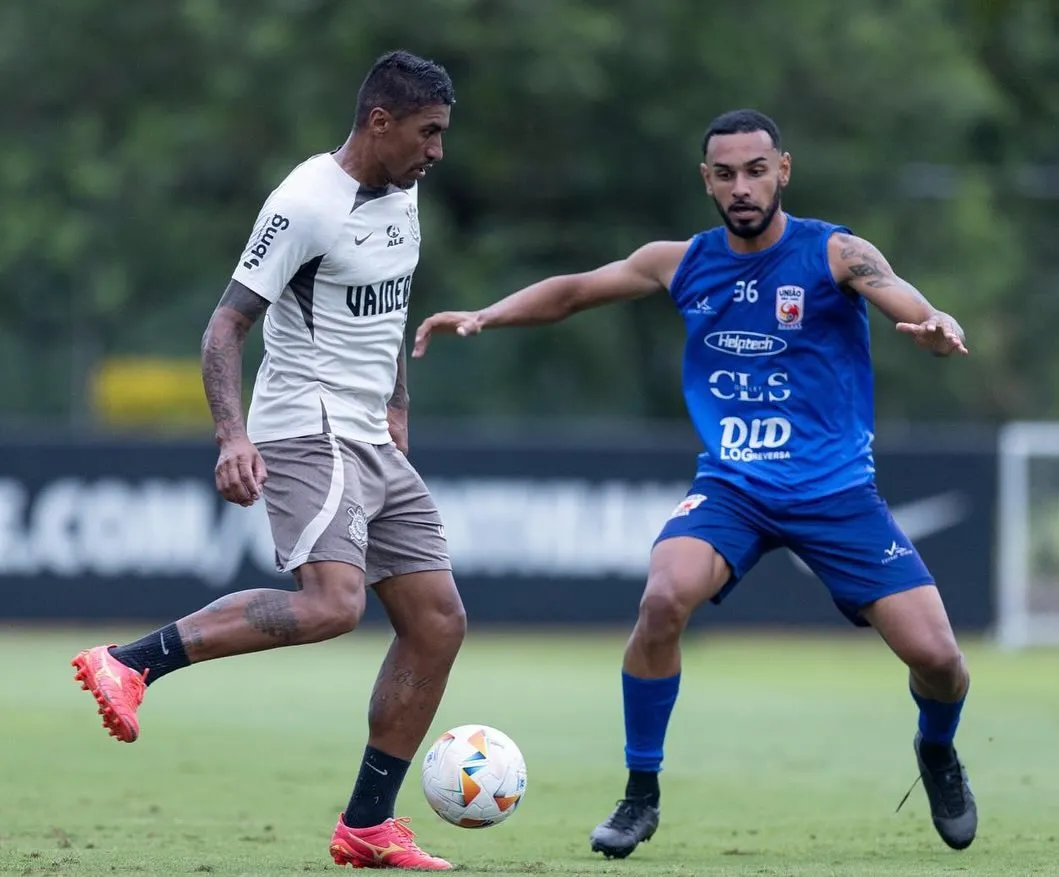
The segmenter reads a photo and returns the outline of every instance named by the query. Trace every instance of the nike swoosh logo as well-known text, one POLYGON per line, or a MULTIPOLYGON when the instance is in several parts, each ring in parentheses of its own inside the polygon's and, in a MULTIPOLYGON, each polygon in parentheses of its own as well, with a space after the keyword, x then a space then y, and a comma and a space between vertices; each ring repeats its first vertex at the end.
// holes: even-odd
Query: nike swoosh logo
POLYGON ((371 232, 362 238, 354 238, 354 242, 356 246, 360 246, 372 236, 375 232, 371 232))
POLYGON ((911 541, 917 541, 956 526, 970 515, 971 504, 965 493, 958 491, 950 491, 919 500, 913 501, 891 509, 894 518, 911 541))
POLYGON ((160 640, 161 648, 163 655, 168 655, 169 651, 166 646, 164 638, 164 632, 160 636, 160 640))
MULTIPOLYGON (((965 493, 960 491, 950 491, 891 507, 890 512, 911 543, 915 543, 956 526, 964 521, 970 514, 971 504, 965 493)), ((789 553, 794 565, 802 572, 809 575, 814 575, 806 564, 790 551, 789 553)))
POLYGON ((388 770, 382 770, 369 763, 368 762, 368 767, 379 774, 383 776, 388 776, 388 770))

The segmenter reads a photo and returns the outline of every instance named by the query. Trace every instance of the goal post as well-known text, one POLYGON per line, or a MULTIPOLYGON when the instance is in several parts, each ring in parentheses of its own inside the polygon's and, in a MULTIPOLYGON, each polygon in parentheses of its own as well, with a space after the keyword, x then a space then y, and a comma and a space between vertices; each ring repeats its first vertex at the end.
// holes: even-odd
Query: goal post
POLYGON ((1013 650, 1034 645, 1059 644, 1059 422, 1018 422, 1004 424, 998 435, 998 477, 996 590, 997 612, 995 635, 999 645, 1013 650))

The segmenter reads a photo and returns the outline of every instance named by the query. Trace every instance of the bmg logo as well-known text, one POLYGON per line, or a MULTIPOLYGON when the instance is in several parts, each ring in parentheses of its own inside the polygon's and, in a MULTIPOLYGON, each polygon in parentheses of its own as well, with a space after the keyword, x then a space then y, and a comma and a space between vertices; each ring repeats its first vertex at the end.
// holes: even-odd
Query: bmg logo
POLYGON ((244 268, 251 270, 259 266, 279 232, 287 229, 290 225, 290 220, 280 214, 276 213, 269 219, 265 221, 263 229, 252 238, 252 242, 245 252, 246 258, 242 263, 244 268))

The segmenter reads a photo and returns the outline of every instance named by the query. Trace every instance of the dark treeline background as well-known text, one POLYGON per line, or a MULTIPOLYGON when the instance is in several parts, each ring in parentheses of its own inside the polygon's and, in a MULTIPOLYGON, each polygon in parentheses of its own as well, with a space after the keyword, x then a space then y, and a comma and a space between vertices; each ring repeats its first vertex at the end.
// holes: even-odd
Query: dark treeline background
MULTIPOLYGON (((125 355, 195 360, 201 332, 268 192, 294 163, 342 142, 351 124, 357 87, 370 62, 384 50, 402 46, 446 64, 458 94, 444 160, 421 187, 424 252, 413 295, 412 326, 433 309, 479 307, 535 278, 608 262, 655 238, 683 238, 718 221, 698 178, 699 140, 709 118, 732 107, 753 106, 777 118, 795 166, 786 208, 848 224, 880 246, 900 272, 964 322, 974 354, 969 360, 938 362, 920 355, 880 319, 874 323, 880 419, 977 420, 1059 416, 1059 157, 1059 3, 1043 0, 863 0, 853 5, 781 0, 744 4, 705 4, 697 0, 392 0, 382 3, 317 0, 188 0, 135 4, 113 0, 16 0, 0 8, 0 74, 7 85, 0 117, 0 421, 79 427, 94 423, 91 382, 100 364, 125 355)), ((684 418, 679 388, 682 325, 664 297, 580 315, 560 327, 493 334, 469 343, 449 339, 411 367, 417 417, 684 418)), ((247 356, 247 379, 256 369, 259 330, 247 356)))

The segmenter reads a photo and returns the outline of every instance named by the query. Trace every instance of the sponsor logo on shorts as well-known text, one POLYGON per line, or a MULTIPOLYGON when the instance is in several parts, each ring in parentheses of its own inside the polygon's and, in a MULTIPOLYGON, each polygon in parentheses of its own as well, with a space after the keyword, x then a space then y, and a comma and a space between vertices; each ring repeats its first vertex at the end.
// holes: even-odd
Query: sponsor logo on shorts
POLYGON ((896 541, 892 541, 891 546, 883 551, 882 564, 888 564, 903 557, 913 556, 914 552, 910 548, 900 545, 896 541))
POLYGON ((349 521, 347 527, 347 531, 350 538, 358 547, 365 548, 367 544, 368 534, 368 527, 366 515, 363 508, 358 505, 354 505, 347 510, 349 521))
POLYGON ((707 500, 707 496, 700 494, 690 494, 683 499, 676 507, 671 514, 670 518, 686 516, 703 502, 707 500))
POLYGON ((716 331, 707 335, 704 340, 705 345, 712 349, 720 352, 743 357, 771 356, 783 352, 787 347, 787 342, 780 338, 769 334, 737 330, 716 331))

